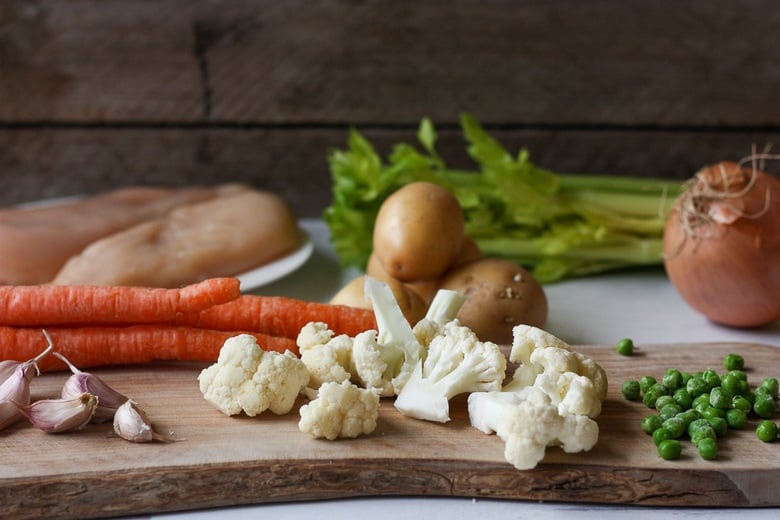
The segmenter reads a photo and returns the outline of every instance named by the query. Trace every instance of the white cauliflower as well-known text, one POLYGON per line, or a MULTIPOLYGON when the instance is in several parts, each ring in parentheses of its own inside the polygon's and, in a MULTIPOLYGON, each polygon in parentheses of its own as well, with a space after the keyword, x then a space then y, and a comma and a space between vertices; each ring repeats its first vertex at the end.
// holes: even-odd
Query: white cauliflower
POLYGON ((418 341, 395 299, 391 290, 387 284, 371 277, 366 277, 364 283, 367 297, 372 304, 377 324, 377 331, 368 330, 353 337, 352 361, 357 379, 368 389, 375 389, 383 396, 396 395, 405 384, 423 354, 423 345, 418 341))
POLYGON ((462 293, 456 291, 444 289, 439 289, 436 293, 423 319, 417 322, 413 327, 413 331, 419 342, 426 348, 427 348, 433 338, 441 332, 443 325, 455 319, 459 310, 465 302, 466 296, 462 293))
POLYGON ((582 414, 594 418, 600 414, 602 401, 606 396, 608 383, 606 374, 602 367, 591 359, 578 352, 574 352, 569 345, 553 335, 541 329, 526 325, 518 325, 513 329, 514 337, 509 357, 510 361, 519 363, 512 380, 503 390, 516 391, 528 386, 536 386, 547 392, 553 403, 560 407, 561 413, 582 414))
POLYGON ((379 410, 380 398, 376 392, 361 388, 347 381, 341 383, 329 382, 321 384, 317 397, 299 409, 300 419, 298 424, 300 431, 310 434, 313 438, 325 438, 331 440, 342 437, 351 438, 372 433, 376 428, 379 410))
POLYGON ((418 362, 413 373, 399 393, 394 406, 405 415, 420 419, 441 422, 449 422, 449 400, 456 395, 472 392, 499 390, 505 377, 506 359, 496 343, 479 341, 475 333, 456 319, 443 325, 440 331, 430 342, 425 359, 418 362))
POLYGON ((598 364, 580 353, 574 352, 569 345, 546 331, 526 325, 519 325, 514 328, 513 344, 509 359, 519 364, 512 381, 500 391, 472 393, 467 400, 471 425, 485 433, 496 433, 505 443, 505 458, 518 469, 532 469, 543 459, 548 446, 560 446, 568 453, 590 450, 598 442, 599 426, 593 419, 599 415, 607 390, 606 373, 598 364))
POLYGON ((599 430, 598 424, 592 419, 584 415, 570 414, 561 414, 546 392, 537 387, 529 386, 515 392, 498 391, 494 392, 478 392, 470 394, 468 400, 468 408, 471 425, 487 434, 495 432, 505 443, 504 455, 506 460, 521 470, 534 468, 544 457, 548 446, 560 446, 567 454, 590 450, 598 442, 599 430))
POLYGON ((298 396, 309 381, 309 373, 302 361, 290 351, 283 353, 262 350, 254 336, 247 334, 240 334, 226 340, 221 349, 216 363, 202 370, 198 377, 200 390, 206 400, 227 415, 234 415, 243 412, 250 416, 255 416, 266 410, 278 415, 284 415, 291 411, 298 396))
POLYGON ((351 380, 352 349, 353 341, 346 333, 334 337, 334 332, 330 330, 327 324, 322 322, 309 322, 299 332, 296 342, 299 349, 302 362, 306 365, 310 375, 308 387, 316 391, 324 382, 342 382, 351 380))

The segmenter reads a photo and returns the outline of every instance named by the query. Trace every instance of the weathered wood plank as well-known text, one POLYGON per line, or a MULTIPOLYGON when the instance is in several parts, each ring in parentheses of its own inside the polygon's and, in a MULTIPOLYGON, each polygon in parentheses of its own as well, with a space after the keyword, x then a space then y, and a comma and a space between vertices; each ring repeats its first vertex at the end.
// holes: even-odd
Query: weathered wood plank
MULTIPOLYGON (((348 128, 247 129, 219 128, 187 129, 165 128, 83 128, 65 129, 0 130, 0 176, 3 188, 0 192, 0 206, 44 198, 89 193, 136 183, 183 185, 241 181, 283 194, 301 217, 317 217, 330 201, 330 177, 327 162, 328 151, 346 146, 348 128)), ((491 132, 512 152, 526 145, 536 164, 562 172, 688 179, 701 165, 723 159, 738 159, 748 154, 752 144, 780 143, 780 133, 671 132, 649 131, 519 131, 491 128, 491 132)), ((474 168, 466 153, 459 129, 441 129, 438 145, 439 152, 453 167, 474 168)), ((399 140, 414 142, 414 130, 371 128, 360 129, 384 157, 399 140)))
POLYGON ((74 0, 70 2, 5 0, 0 11, 0 121, 131 122, 338 122, 411 123, 426 114, 440 121, 455 121, 460 110, 468 110, 485 122, 529 124, 765 126, 780 124, 777 30, 780 14, 772 0, 718 0, 711 2, 644 1, 627 3, 615 0, 542 2, 534 0, 395 2, 343 0, 334 1, 234 2, 215 0, 74 0))

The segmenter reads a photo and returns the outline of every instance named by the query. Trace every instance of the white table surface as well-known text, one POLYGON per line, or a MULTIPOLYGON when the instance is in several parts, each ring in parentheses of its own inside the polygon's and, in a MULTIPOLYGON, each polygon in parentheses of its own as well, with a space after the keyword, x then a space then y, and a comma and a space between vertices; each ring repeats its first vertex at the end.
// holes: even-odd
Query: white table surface
MULTIPOLYGON (((556 283, 545 286, 550 308, 549 319, 546 329, 571 344, 612 344, 624 337, 631 337, 637 345, 659 343, 740 341, 780 346, 780 321, 760 330, 739 330, 716 326, 687 306, 670 284, 662 268, 615 273, 556 283)), ((629 515, 635 520, 664 518, 671 519, 732 519, 737 515, 743 520, 780 515, 780 508, 738 509, 683 508, 677 509, 579 504, 567 504, 458 498, 404 497, 379 497, 246 506, 154 515, 155 519, 171 518, 195 520, 225 518, 233 519, 264 518, 300 520, 330 518, 362 518, 374 520, 416 518, 456 520, 465 519, 526 519, 543 520, 555 518, 607 520, 624 518, 629 515)), ((340 268, 330 245, 326 226, 319 220, 303 220, 302 225, 315 242, 315 250, 309 261, 298 271, 256 291, 261 294, 274 294, 326 302, 333 293, 358 273, 340 268)))

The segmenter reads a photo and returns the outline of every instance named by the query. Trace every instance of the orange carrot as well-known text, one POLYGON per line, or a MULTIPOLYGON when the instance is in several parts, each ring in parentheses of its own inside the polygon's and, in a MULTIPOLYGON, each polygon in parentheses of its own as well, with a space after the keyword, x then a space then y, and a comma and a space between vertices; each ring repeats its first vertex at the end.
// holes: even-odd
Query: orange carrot
POLYGON ((312 321, 325 322, 337 334, 346 334, 354 336, 363 331, 377 328, 373 311, 354 307, 314 302, 279 296, 242 295, 238 299, 206 309, 200 312, 181 316, 175 323, 189 326, 219 330, 249 330, 277 336, 295 339, 303 326, 312 321))
MULTIPOLYGON (((220 331, 155 324, 118 327, 51 327, 45 329, 51 337, 55 351, 60 352, 76 366, 82 369, 99 366, 141 364, 156 361, 176 361, 215 362, 225 340, 242 332, 220 331)), ((40 328, 0 327, 0 359, 28 360, 37 355, 46 347, 46 340, 40 328)), ((298 349, 294 340, 249 332, 258 339, 258 343, 264 350, 282 352, 288 349, 298 355, 298 349)), ((48 355, 37 364, 42 371, 66 370, 66 365, 55 356, 48 355)))
POLYGON ((200 311, 209 307, 237 299, 241 295, 238 278, 211 278, 202 282, 175 289, 135 287, 68 285, 0 286, 0 325, 15 326, 45 327, 54 325, 152 323, 171 322, 181 315, 200 311))

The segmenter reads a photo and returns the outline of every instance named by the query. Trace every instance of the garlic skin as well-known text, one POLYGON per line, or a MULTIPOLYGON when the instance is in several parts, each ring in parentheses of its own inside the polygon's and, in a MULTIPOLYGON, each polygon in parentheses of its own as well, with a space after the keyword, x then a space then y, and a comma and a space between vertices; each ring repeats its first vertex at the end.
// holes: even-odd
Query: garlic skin
POLYGON ((0 431, 14 424, 24 417, 15 403, 11 401, 0 401, 0 431))
POLYGON ((130 399, 112 388, 96 375, 82 371, 70 363, 69 359, 55 351, 54 355, 64 361, 73 373, 64 383, 61 394, 62 398, 73 398, 85 393, 95 395, 98 399, 98 405, 90 422, 100 423, 112 420, 117 409, 130 399))
POLYGON ((174 442, 174 438, 159 433, 154 430, 145 412, 133 400, 129 399, 117 409, 114 415, 113 426, 114 432, 120 437, 131 442, 142 443, 155 441, 170 442, 174 442))
POLYGON ((18 361, 10 360, 0 361, 0 384, 6 381, 13 373, 16 367, 19 363, 18 361))
POLYGON ((98 397, 88 393, 83 393, 76 397, 64 399, 47 399, 36 401, 26 406, 19 407, 20 412, 37 428, 47 433, 56 433, 67 432, 81 429, 89 423, 98 405, 98 397))

